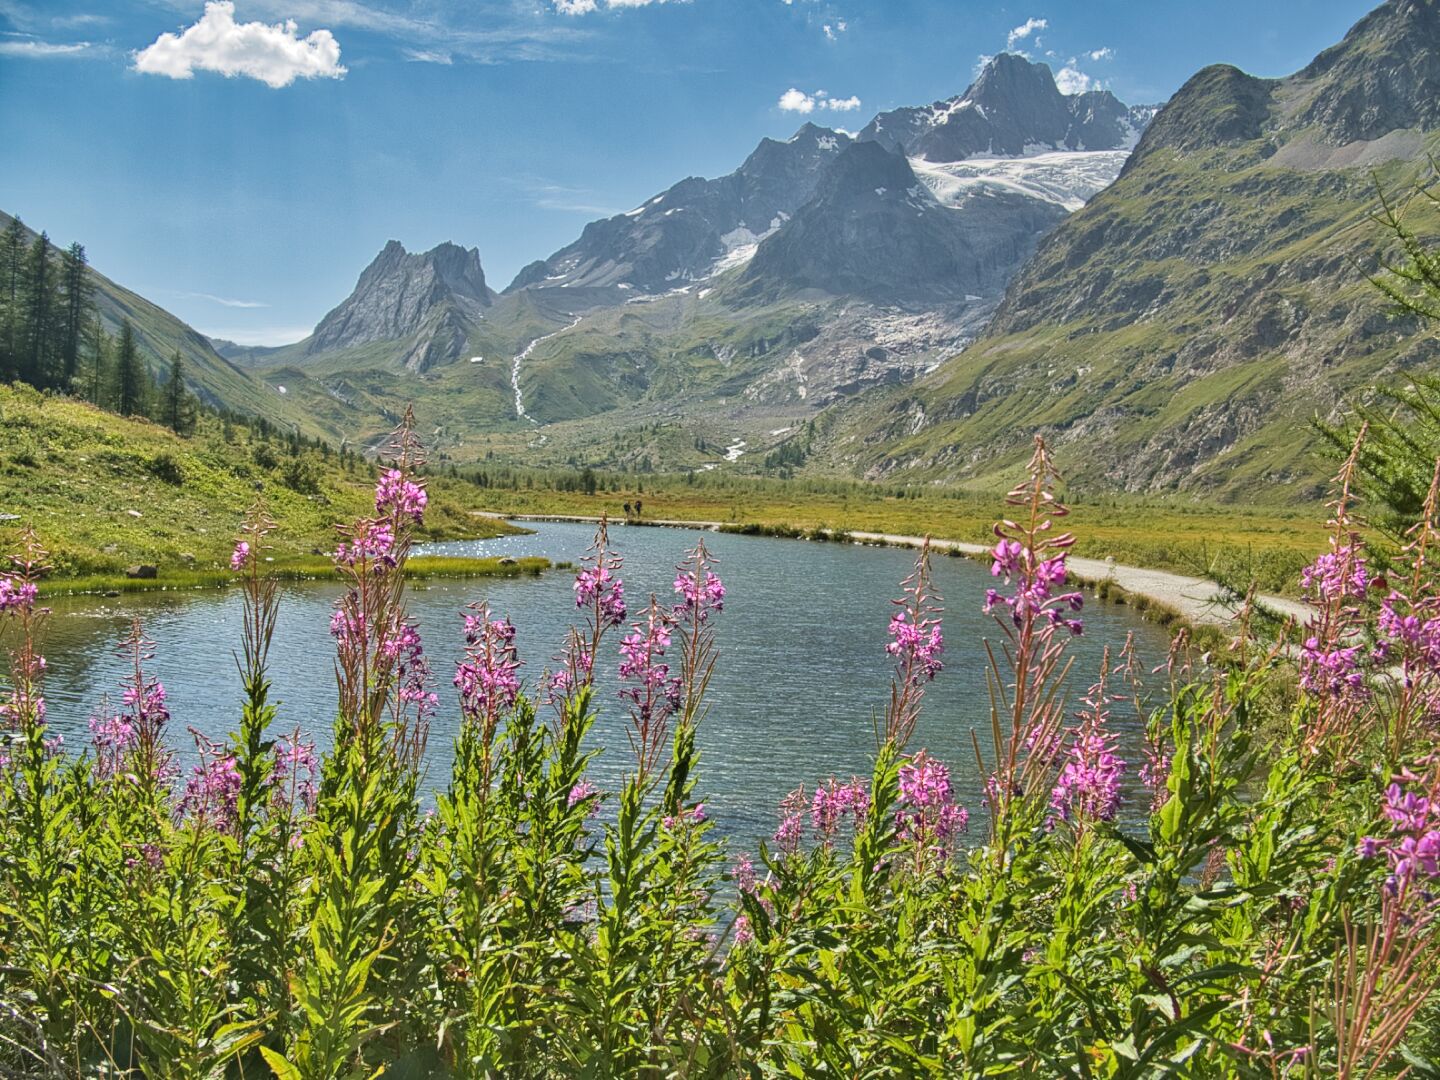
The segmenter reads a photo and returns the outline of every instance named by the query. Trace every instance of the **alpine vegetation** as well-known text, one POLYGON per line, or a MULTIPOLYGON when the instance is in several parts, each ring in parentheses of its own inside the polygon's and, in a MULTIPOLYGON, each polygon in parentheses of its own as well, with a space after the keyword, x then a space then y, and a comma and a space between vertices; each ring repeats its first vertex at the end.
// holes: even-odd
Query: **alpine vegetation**
POLYGON ((1248 619, 1233 639, 1199 656, 1182 635, 1153 671, 1129 647, 1109 653, 1072 703, 1069 643, 1084 630, 1055 470, 1041 441, 994 532, 988 723, 972 737, 983 800, 960 806, 952 769, 914 743, 928 688, 952 661, 925 549, 888 617, 892 688, 873 714, 875 753, 870 777, 799 777, 759 851, 728 851, 713 833, 697 746, 728 590, 703 542, 678 563, 672 597, 633 597, 603 522, 574 584, 576 622, 551 665, 528 679, 509 616, 477 603, 456 614, 465 649, 454 672, 436 672, 407 609, 404 566, 427 507, 421 448, 406 424, 395 435, 370 514, 341 528, 333 559, 343 590, 331 620, 337 701, 328 748, 319 753, 270 697, 268 653, 282 598, 263 556, 271 523, 257 505, 235 545, 231 564, 245 599, 236 653, 242 700, 228 741, 198 743, 189 768, 141 624, 121 644, 130 674, 92 723, 90 746, 63 746, 46 728, 45 610, 36 603, 47 555, 32 532, 0 580, 0 611, 9 663, 0 715, 0 1069, 6 1076, 207 1077, 894 1076, 1347 1077, 1433 1074, 1440 1046, 1440 764, 1433 750, 1440 703, 1440 470, 1398 550, 1368 551, 1357 515, 1358 446, 1339 474, 1328 548, 1303 575, 1317 615, 1267 638, 1248 619), (631 759, 617 791, 591 779, 598 670, 614 666, 631 759), (421 786, 431 712, 453 688, 463 714, 449 779, 432 797, 421 786), (1117 736, 1121 717, 1146 733, 1134 753, 1117 736))

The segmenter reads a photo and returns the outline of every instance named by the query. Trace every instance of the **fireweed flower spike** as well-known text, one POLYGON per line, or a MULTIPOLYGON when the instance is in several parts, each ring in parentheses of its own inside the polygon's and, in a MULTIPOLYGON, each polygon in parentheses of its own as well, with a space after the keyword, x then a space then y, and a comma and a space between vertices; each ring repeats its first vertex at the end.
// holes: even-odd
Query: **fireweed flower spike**
POLYGON ((564 717, 563 703, 583 687, 593 686, 594 661, 604 637, 609 630, 622 625, 627 617, 624 583, 619 574, 623 559, 609 548, 607 520, 602 516, 591 545, 573 584, 576 608, 585 613, 582 627, 569 629, 559 669, 550 676, 547 687, 550 701, 564 717))
POLYGON ((888 631, 890 639, 884 650, 895 662, 890 699, 884 717, 883 740, 901 749, 909 742, 918 718, 926 684, 933 680, 943 667, 941 659, 944 649, 940 602, 941 598, 931 585, 930 550, 928 537, 917 556, 914 570, 902 585, 903 597, 893 602, 896 608, 890 620, 888 631))
POLYGON ((902 839, 914 846, 914 871, 919 874, 948 861, 956 837, 968 827, 968 810, 953 801, 948 768, 921 750, 899 769, 899 794, 896 817, 902 839))
POLYGON ((45 701, 42 693, 46 662, 37 649, 37 632, 49 610, 37 607, 38 582, 49 570, 48 557, 32 528, 27 528, 22 537, 21 552, 9 557, 10 568, 0 573, 0 637, 13 626, 18 643, 10 649, 10 675, 8 692, 0 701, 0 731, 18 730, 37 753, 44 754, 45 701))
POLYGON ((422 449, 413 431, 413 417, 407 409, 405 421, 394 431, 389 448, 391 463, 380 475, 375 494, 377 515, 340 528, 343 539, 335 552, 335 566, 347 588, 332 619, 331 630, 337 645, 336 673, 340 692, 340 715, 347 721, 341 735, 346 741, 353 735, 372 751, 382 745, 374 739, 387 720, 390 750, 404 758, 411 767, 418 768, 436 698, 429 690, 429 673, 417 631, 405 614, 403 568, 411 547, 413 529, 421 523, 427 499, 422 484, 412 476, 424 462, 422 449))
POLYGON ((521 665, 515 646, 515 626, 507 619, 492 618, 487 603, 475 603, 463 614, 465 653, 457 667, 453 682, 459 692, 462 717, 466 723, 473 724, 478 733, 485 773, 485 786, 488 786, 494 737, 500 718, 515 705, 520 689, 518 670, 521 665))
POLYGON ((631 723, 628 735, 636 758, 639 778, 642 784, 651 774, 661 755, 668 735, 670 717, 681 707, 683 690, 680 678, 670 675, 670 667, 665 658, 674 626, 673 615, 661 609, 652 596, 644 622, 633 622, 630 633, 622 641, 619 674, 623 686, 619 695, 628 701, 631 723))
POLYGON ((1051 826, 1058 820, 1069 823, 1079 832, 1094 822, 1114 820, 1121 802, 1121 785, 1127 764, 1115 752, 1118 736, 1108 729, 1110 697, 1108 691, 1110 650, 1107 646, 1103 654, 1099 679, 1091 688, 1085 699, 1086 709, 1081 715, 1081 723, 1070 735, 1070 745, 1050 798, 1051 826))
POLYGON ((1338 494, 1332 505, 1330 549, 1302 572, 1301 581, 1307 596, 1318 607, 1318 613, 1305 627, 1300 652, 1300 686, 1314 701, 1314 715, 1306 730, 1305 749, 1312 760, 1326 744, 1340 754, 1361 736, 1360 719, 1368 693, 1365 667, 1368 661, 1361 610, 1371 580, 1352 508, 1357 500, 1354 482, 1368 425, 1362 425, 1351 451, 1334 480, 1338 494))
POLYGON ((723 610, 726 588, 715 570, 716 562, 702 539, 686 555, 686 559, 678 567, 673 589, 678 599, 669 616, 679 637, 682 695, 679 711, 681 724, 693 727, 701 718, 702 704, 714 670, 717 654, 712 616, 723 610))
POLYGON ((1063 590, 1068 580, 1066 556, 1075 539, 1068 533, 1054 533, 1054 523, 1070 512, 1052 493, 1060 479, 1042 439, 1037 436, 1026 480, 1006 495, 1007 504, 1020 510, 1016 520, 1004 519, 994 527, 997 542, 992 552, 992 575, 1002 580, 1010 590, 990 589, 983 610, 993 614, 1007 641, 1000 654, 990 647, 991 734, 993 762, 987 769, 978 737, 975 741, 977 761, 986 780, 993 846, 1003 852, 1013 829, 1030 827, 1034 822, 1013 822, 1015 808, 1038 816, 1052 788, 1065 714, 1060 690, 1070 664, 1063 662, 1067 638, 1082 633, 1083 625, 1077 615, 1084 605, 1080 592, 1063 590))

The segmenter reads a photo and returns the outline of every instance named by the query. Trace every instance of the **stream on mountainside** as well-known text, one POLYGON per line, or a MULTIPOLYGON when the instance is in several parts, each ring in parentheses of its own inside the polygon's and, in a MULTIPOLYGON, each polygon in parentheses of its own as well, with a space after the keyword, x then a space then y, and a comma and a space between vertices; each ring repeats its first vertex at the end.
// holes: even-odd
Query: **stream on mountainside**
MULTIPOLYGON (((702 756, 698 794, 723 835, 748 845, 774 831, 778 801, 797 785, 868 771, 874 745, 871 716, 884 707, 892 668, 884 652, 892 601, 913 566, 913 551, 616 525, 611 542, 625 558, 623 575, 632 612, 640 610, 653 590, 664 603, 671 599, 675 565, 701 535, 717 558, 728 592, 716 625, 721 654, 699 740, 702 756)), ((56 598, 46 632, 48 721, 73 751, 88 745, 87 720, 107 690, 115 702, 127 664, 114 648, 137 616, 156 646, 151 668, 169 690, 171 737, 187 773, 194 755, 187 727, 219 739, 237 723, 241 694, 232 653, 239 645, 242 595, 234 588, 186 593, 137 593, 112 599, 56 598)), ((533 684, 558 653, 575 614, 571 573, 556 569, 537 578, 436 581, 412 584, 408 601, 424 638, 442 701, 429 738, 427 785, 446 783, 459 715, 450 681, 461 650, 459 609, 473 600, 487 600, 495 614, 513 619, 527 683, 533 684)), ((934 582, 945 599, 945 669, 930 687, 911 749, 925 748, 951 765, 958 796, 975 812, 981 793, 970 737, 971 727, 989 727, 983 638, 998 639, 999 627, 979 610, 992 579, 985 564, 942 556, 934 560, 934 582)), ((335 697, 329 618, 340 587, 327 584, 286 585, 271 654, 272 700, 280 703, 276 733, 299 727, 323 745, 329 740, 335 697)), ((1168 636, 1126 608, 1091 603, 1085 613, 1087 632, 1070 646, 1077 661, 1070 685, 1072 708, 1094 678, 1104 644, 1117 651, 1133 631, 1147 669, 1165 660, 1168 636)), ((621 634, 612 630, 599 664, 599 718, 591 744, 603 747, 591 778, 602 790, 614 791, 631 761, 615 673, 621 634)), ((430 545, 420 550, 447 555, 538 555, 577 563, 591 541, 592 525, 542 522, 534 534, 430 545)), ((1134 724, 1117 723, 1133 764, 1138 738, 1134 724)), ((1124 703, 1115 706, 1117 719, 1129 716, 1124 703)))

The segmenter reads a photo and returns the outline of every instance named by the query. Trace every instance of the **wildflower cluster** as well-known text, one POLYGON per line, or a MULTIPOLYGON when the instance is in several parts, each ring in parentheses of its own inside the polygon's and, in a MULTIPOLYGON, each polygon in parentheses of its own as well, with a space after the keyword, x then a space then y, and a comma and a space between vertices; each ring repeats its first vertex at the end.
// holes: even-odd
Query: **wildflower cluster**
MULTIPOLYGON (((1110 699, 1107 693, 1109 670, 1109 651, 1107 646, 1102 658, 1100 679, 1091 689, 1085 700, 1088 707, 1079 726, 1071 735, 1071 742, 1050 798, 1051 818, 1077 824, 1114 820, 1120 807, 1126 763, 1117 753, 1118 735, 1108 729, 1110 699)), ((1152 776, 1157 764, 1151 764, 1152 776)))
POLYGON ((37 584, 10 574, 2 574, 0 578, 0 612, 33 610, 38 591, 37 584))
POLYGON ((680 599, 675 608, 676 619, 705 622, 711 613, 723 610, 726 591, 723 582, 715 572, 707 567, 702 569, 700 575, 685 572, 683 566, 674 581, 674 590, 680 599))
POLYGON ((492 729, 501 714, 513 706, 520 691, 519 669, 521 665, 515 645, 516 628, 508 619, 492 618, 487 604, 477 603, 463 614, 465 654, 457 667, 453 682, 460 693, 462 711, 466 716, 480 719, 487 729, 492 729))
POLYGON ((382 471, 375 493, 375 508, 377 515, 387 516, 392 514, 407 517, 417 524, 422 522, 429 497, 423 485, 417 482, 400 469, 392 468, 382 471))
POLYGON ((1014 625, 1019 628, 1031 617, 1041 616, 1054 626, 1061 627, 1076 635, 1083 633, 1083 620, 1069 616, 1083 608, 1083 595, 1077 591, 1062 591, 1067 582, 1066 550, 1074 540, 1067 536, 1048 539, 1043 548, 1028 547, 1019 540, 1007 537, 1003 523, 995 528, 1000 538, 992 551, 991 575, 1004 579, 1005 585, 1014 582, 1014 593, 1005 594, 994 588, 987 590, 983 611, 989 615, 998 607, 1006 608, 1014 625))
POLYGON ((968 827, 969 812, 953 800, 949 771, 945 764, 922 751, 910 758, 899 770, 899 798, 897 808, 897 820, 902 838, 914 845, 921 855, 948 853, 956 837, 968 827))
POLYGON ((618 575, 618 558, 613 560, 601 560, 592 566, 584 568, 578 573, 574 583, 575 601, 577 609, 592 607, 605 626, 616 627, 624 623, 627 613, 623 581, 618 575))
POLYGON ((1364 858, 1384 858, 1391 869, 1386 887, 1398 891, 1418 879, 1428 891, 1431 881, 1440 877, 1440 801, 1435 798, 1435 790, 1426 786, 1416 787, 1421 778, 1407 772, 1386 788, 1380 814, 1391 826, 1387 835, 1362 837, 1358 850, 1364 858))
POLYGON ((833 777, 817 786, 810 803, 810 821, 812 827, 825 845, 831 843, 842 821, 848 818, 853 828, 858 829, 863 823, 869 808, 869 785, 854 776, 849 783, 842 783, 833 777))
POLYGON ((194 732, 201 761, 194 767, 185 787, 180 806, 180 814, 223 833, 234 832, 237 822, 238 803, 242 783, 236 756, 194 732))

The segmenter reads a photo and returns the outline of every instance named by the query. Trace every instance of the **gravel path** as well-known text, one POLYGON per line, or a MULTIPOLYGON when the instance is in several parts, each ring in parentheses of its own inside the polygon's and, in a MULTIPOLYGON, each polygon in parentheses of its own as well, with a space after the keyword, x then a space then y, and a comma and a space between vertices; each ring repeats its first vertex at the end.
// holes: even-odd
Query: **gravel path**
MULTIPOLYGON (((1145 597, 1177 612, 1188 621, 1195 624, 1223 625, 1234 619, 1235 611, 1223 602, 1222 590, 1212 581, 1166 571, 1126 565, 1111 561, 1071 556, 1067 566, 1078 576, 1092 582, 1111 581, 1130 593, 1145 597)), ((1303 623, 1316 613, 1312 606, 1296 600, 1262 593, 1257 599, 1275 613, 1303 623)), ((919 548, 925 538, 909 535, 849 530, 848 534, 854 541, 919 548)), ((943 551, 955 550, 967 555, 984 555, 988 549, 985 545, 931 538, 931 547, 943 551)), ((646 519, 646 526, 708 529, 716 532, 723 526, 720 522, 659 519, 646 519)), ((506 515, 510 520, 596 523, 598 516, 538 515, 506 515)))

